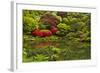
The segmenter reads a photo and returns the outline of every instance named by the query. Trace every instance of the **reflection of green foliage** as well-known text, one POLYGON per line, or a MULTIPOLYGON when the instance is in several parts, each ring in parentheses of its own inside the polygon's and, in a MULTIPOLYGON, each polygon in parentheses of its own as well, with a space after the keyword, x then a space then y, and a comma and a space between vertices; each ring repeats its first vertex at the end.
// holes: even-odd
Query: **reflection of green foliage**
POLYGON ((55 53, 59 53, 57 54, 61 53, 61 49, 54 47, 53 46, 51 50, 55 53))
POLYGON ((37 55, 33 57, 33 61, 37 61, 35 62, 40 61, 38 62, 43 61, 48 61, 48 58, 50 58, 46 56, 41 54, 37 54, 37 55))
POLYGON ((44 37, 46 38, 42 37, 44 38, 40 37, 42 38, 37 37, 36 36, 34 41, 43 42, 54 41, 58 40, 58 37, 54 36, 49 36, 51 37, 44 37))

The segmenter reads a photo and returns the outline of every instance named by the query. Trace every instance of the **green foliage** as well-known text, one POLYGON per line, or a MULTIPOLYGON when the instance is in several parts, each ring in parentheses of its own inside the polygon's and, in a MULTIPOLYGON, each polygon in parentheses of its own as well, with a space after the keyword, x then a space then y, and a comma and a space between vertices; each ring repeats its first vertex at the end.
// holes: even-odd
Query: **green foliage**
POLYGON ((24 16, 23 19, 23 27, 24 27, 23 29, 24 33, 27 33, 25 34, 29 33, 36 28, 36 25, 38 25, 37 21, 30 17, 28 17, 24 16))
POLYGON ((40 29, 50 29, 51 27, 51 26, 46 24, 40 23, 39 26, 40 29))
POLYGON ((36 41, 38 42, 42 42, 55 41, 59 39, 59 38, 55 36, 52 36, 48 37, 44 37, 46 38, 42 37, 44 38, 35 37, 35 41, 34 39, 35 43, 36 41))
POLYGON ((24 10, 23 13, 23 28, 24 34, 31 34, 29 33, 37 27, 35 26, 39 26, 40 22, 39 24, 40 15, 43 13, 38 11, 24 10))
POLYGON ((70 25, 70 23, 69 19, 64 17, 62 21, 64 23, 70 25))
POLYGON ((33 61, 39 62, 44 61, 48 61, 49 56, 48 58, 47 56, 40 54, 35 55, 37 56, 33 56, 33 61))
POLYGON ((56 34, 60 36, 65 36, 71 28, 70 26, 64 23, 60 23, 57 25, 59 32, 58 30, 56 34))
POLYGON ((82 30, 84 27, 87 28, 85 26, 86 24, 82 22, 78 22, 74 24, 71 24, 71 30, 78 31, 82 30))
POLYGON ((75 60, 90 59, 91 57, 91 24, 91 15, 90 13, 72 12, 66 12, 48 11, 41 11, 27 10, 23 10, 23 54, 23 62, 33 62, 50 61, 54 61, 71 60, 75 60), (31 31, 35 30, 38 27, 39 30, 50 30, 50 29, 55 26, 56 29, 57 27, 57 31, 56 33, 51 35, 52 36, 43 37, 35 36, 31 34, 31 31), (40 20, 43 15, 44 17, 41 22, 41 20, 40 20), (50 14, 46 16, 44 15, 48 13, 50 14))
POLYGON ((62 23, 59 23, 57 26, 59 30, 63 30, 67 31, 70 30, 70 26, 66 24, 62 23))
POLYGON ((54 47, 53 46, 51 50, 55 53, 59 53, 57 54, 61 53, 61 49, 54 47))
POLYGON ((62 22, 62 20, 61 16, 56 16, 57 19, 61 22, 62 22))

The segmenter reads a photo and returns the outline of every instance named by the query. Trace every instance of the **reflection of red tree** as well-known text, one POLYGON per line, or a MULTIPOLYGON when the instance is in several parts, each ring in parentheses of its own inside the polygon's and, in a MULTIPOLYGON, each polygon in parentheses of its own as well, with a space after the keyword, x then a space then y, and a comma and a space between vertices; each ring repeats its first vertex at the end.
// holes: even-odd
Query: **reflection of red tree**
POLYGON ((58 47, 60 46, 58 42, 53 42, 49 41, 47 42, 42 42, 38 44, 33 46, 33 48, 41 48, 52 45, 58 47))
POLYGON ((47 42, 43 42, 33 46, 33 48, 42 48, 46 46, 49 46, 53 43, 49 41, 47 42))

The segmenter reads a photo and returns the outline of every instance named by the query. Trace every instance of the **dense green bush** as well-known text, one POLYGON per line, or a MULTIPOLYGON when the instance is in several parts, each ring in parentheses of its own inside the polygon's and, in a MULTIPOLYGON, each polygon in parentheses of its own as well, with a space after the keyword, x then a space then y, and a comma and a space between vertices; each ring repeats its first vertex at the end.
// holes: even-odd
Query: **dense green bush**
POLYGON ((59 23, 57 26, 58 30, 59 30, 56 34, 61 36, 65 36, 71 28, 70 26, 64 23, 59 23))

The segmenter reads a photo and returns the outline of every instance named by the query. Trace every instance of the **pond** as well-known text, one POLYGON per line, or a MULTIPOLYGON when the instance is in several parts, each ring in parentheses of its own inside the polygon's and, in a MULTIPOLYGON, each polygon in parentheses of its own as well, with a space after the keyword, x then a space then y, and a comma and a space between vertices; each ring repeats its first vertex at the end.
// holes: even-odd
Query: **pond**
MULTIPOLYGON (((89 59, 91 58, 90 53, 91 53, 90 50, 90 43, 88 42, 79 42, 79 41, 64 39, 63 37, 63 40, 61 39, 62 37, 56 40, 47 40, 47 37, 46 39, 45 37, 46 40, 43 40, 45 38, 41 38, 39 37, 37 41, 36 39, 38 38, 35 38, 35 40, 30 40, 24 41, 24 49, 25 47, 27 51, 25 52, 29 55, 25 58, 28 58, 26 59, 39 55, 43 55, 44 57, 44 55, 48 57, 48 60, 46 61, 53 61, 57 60, 57 61, 61 60, 59 61, 64 60, 72 60, 85 59, 89 59), (51 58, 52 57, 54 58, 51 58)), ((31 61, 30 59, 30 62, 34 61, 33 59, 33 57, 31 61)), ((25 59, 24 62, 26 62, 25 59)))

